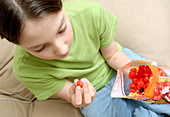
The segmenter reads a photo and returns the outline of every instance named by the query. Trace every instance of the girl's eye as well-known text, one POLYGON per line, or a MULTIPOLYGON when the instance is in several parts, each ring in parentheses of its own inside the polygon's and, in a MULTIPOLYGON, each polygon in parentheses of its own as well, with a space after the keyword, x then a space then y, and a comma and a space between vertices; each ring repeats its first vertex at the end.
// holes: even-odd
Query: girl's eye
POLYGON ((41 52, 44 48, 45 50, 45 44, 41 49, 34 51, 37 52, 41 52))
POLYGON ((65 31, 67 27, 67 26, 66 24, 63 30, 62 28, 62 30, 58 32, 60 34, 64 32, 65 32, 65 31))

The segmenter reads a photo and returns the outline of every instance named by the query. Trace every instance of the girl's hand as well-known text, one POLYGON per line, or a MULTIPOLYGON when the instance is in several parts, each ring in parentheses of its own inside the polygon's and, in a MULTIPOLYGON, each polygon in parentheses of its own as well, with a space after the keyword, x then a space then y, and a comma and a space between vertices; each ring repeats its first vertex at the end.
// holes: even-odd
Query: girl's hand
POLYGON ((74 85, 72 85, 69 91, 70 93, 71 99, 71 103, 76 107, 86 107, 92 102, 96 95, 96 91, 92 84, 85 78, 81 79, 82 83, 83 81, 83 85, 82 89, 80 86, 77 86, 77 82, 80 80, 76 79, 74 81, 74 85))
POLYGON ((147 62, 148 62, 152 65, 157 66, 158 65, 156 61, 152 60, 148 60, 147 62))

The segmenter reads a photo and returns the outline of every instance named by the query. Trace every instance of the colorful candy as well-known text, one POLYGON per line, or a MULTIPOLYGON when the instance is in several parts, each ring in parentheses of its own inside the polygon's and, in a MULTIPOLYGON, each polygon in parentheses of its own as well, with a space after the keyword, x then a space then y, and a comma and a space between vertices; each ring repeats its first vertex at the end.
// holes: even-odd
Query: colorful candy
MULTIPOLYGON (((139 69, 135 68, 131 68, 128 75, 129 77, 132 81, 132 82, 129 86, 129 92, 135 93, 136 91, 139 95, 143 95, 145 91, 145 89, 149 86, 151 79, 153 76, 153 74, 150 68, 148 68, 150 67, 146 65, 142 65, 137 68, 139 69)), ((163 82, 157 82, 154 94, 152 99, 155 100, 159 100, 163 98, 169 102, 170 102, 170 81, 167 81, 163 82)), ((159 73, 160 77, 168 77, 166 73, 165 73, 163 69, 157 68, 159 69, 159 73)))

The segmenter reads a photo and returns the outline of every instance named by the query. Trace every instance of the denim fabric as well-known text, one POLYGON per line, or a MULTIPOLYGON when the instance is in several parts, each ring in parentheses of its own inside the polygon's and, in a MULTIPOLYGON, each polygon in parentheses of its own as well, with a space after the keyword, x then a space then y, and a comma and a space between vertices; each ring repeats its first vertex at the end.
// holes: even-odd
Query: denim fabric
MULTIPOLYGON (((93 101, 89 106, 84 108, 82 106, 80 109, 84 116, 87 117, 161 117, 165 116, 162 114, 165 114, 170 115, 170 104, 158 105, 153 105, 145 103, 138 101, 128 99, 116 98, 111 98, 111 91, 117 74, 115 73, 110 81, 106 84, 104 88, 103 88, 97 92, 97 95, 93 101)), ((146 60, 145 58, 138 55, 139 54, 134 53, 129 49, 124 47, 122 51, 126 54, 133 60, 146 60)))

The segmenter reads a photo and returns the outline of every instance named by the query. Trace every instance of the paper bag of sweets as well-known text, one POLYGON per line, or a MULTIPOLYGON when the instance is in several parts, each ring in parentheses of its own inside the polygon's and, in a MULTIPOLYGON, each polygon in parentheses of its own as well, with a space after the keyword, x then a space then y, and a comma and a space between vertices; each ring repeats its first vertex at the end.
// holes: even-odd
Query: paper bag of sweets
POLYGON ((168 75, 164 70, 149 63, 145 61, 139 60, 134 60, 129 63, 117 71, 117 76, 114 85, 112 89, 111 96, 113 98, 125 98, 138 100, 154 104, 164 104, 169 103, 170 105, 170 77, 168 77, 168 75))

